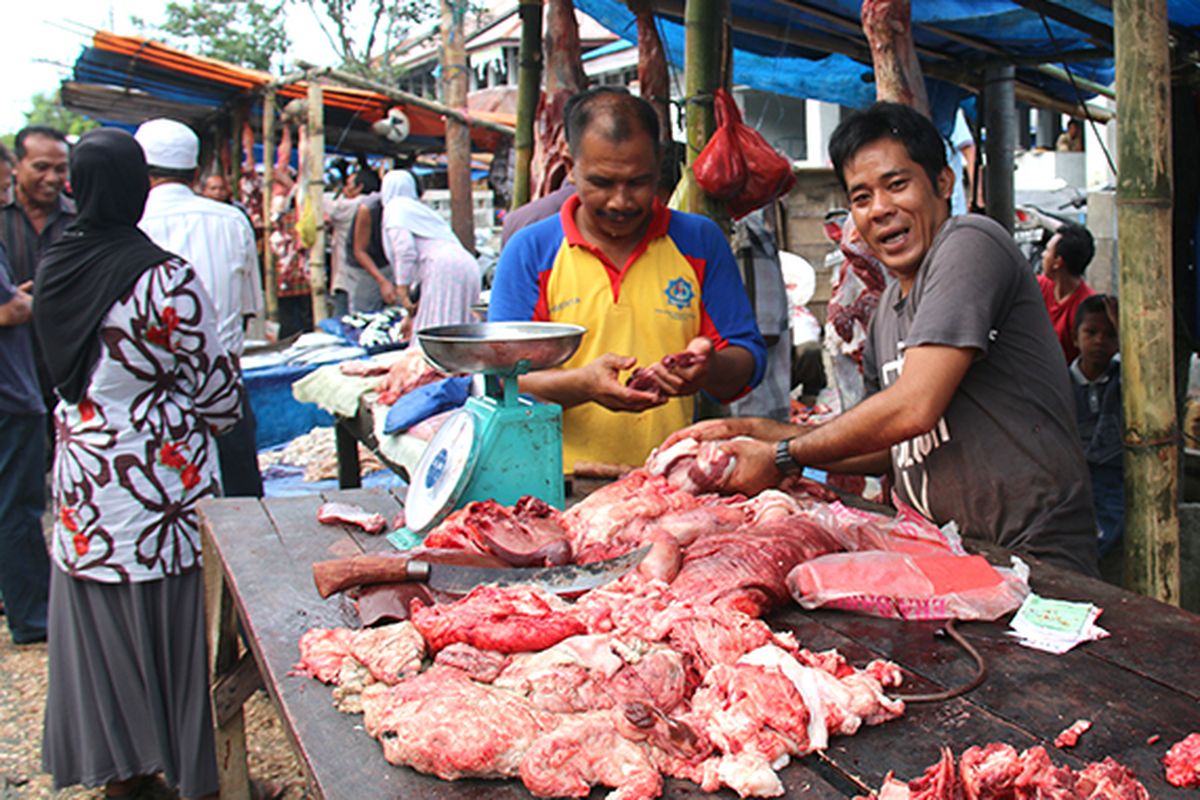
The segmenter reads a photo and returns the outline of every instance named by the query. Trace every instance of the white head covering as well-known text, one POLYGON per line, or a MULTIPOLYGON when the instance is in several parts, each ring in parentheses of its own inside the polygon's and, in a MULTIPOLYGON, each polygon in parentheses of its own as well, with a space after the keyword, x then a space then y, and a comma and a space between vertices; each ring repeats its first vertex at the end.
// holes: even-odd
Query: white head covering
POLYGON ((142 148, 149 166, 171 169, 187 170, 197 168, 200 142, 195 132, 187 125, 171 119, 157 118, 146 122, 140 125, 135 134, 135 138, 142 148))
POLYGON ((384 206, 383 219, 384 228, 397 227, 408 231, 414 235, 434 239, 441 239, 457 243, 459 241, 449 224, 435 211, 416 199, 416 187, 415 180, 411 174, 403 170, 393 170, 385 175, 381 187, 381 200, 384 206))
POLYGON ((415 200, 419 199, 416 182, 414 176, 406 170, 391 170, 384 176, 381 186, 382 201, 386 204, 388 200, 398 197, 405 197, 415 200))

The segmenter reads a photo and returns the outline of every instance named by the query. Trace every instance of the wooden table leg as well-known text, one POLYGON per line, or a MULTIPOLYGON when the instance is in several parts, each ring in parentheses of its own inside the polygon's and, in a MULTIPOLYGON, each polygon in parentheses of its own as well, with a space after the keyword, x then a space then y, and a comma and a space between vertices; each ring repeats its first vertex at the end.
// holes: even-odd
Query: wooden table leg
POLYGON ((335 440, 337 459, 337 469, 339 489, 352 489, 361 487, 360 463, 358 455, 358 442, 349 429, 350 421, 338 416, 335 425, 335 440))
MULTIPOLYGON (((230 703, 219 698, 218 689, 229 682, 228 677, 243 685, 253 682, 236 679, 246 671, 244 663, 239 670, 236 609, 225 583, 221 561, 207 531, 202 527, 204 558, 204 577, 211 687, 220 795, 223 800, 251 800, 244 724, 240 699, 232 709, 230 703)), ((253 657, 248 653, 249 662, 253 665, 253 657)))

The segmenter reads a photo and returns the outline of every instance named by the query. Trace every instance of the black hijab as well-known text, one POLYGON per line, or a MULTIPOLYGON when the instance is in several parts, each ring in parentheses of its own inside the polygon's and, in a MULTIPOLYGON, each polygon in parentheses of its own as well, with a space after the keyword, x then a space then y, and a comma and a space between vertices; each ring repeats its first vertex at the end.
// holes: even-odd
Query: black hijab
POLYGON ((68 166, 78 214, 60 240, 46 249, 37 271, 34 293, 33 320, 54 385, 65 400, 75 404, 83 398, 100 351, 99 326, 113 304, 128 291, 147 269, 168 259, 171 254, 155 245, 137 228, 149 191, 149 178, 144 153, 132 135, 116 129, 96 129, 86 133, 72 149, 68 166))

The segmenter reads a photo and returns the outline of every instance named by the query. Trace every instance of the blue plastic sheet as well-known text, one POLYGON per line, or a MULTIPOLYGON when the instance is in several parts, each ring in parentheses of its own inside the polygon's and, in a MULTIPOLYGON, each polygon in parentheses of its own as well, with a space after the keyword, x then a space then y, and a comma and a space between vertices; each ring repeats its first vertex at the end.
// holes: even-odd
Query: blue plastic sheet
POLYGON ((385 422, 384 433, 392 434, 404 431, 422 421, 440 412, 456 408, 464 404, 468 396, 471 380, 471 376, 459 376, 444 379, 418 388, 400 397, 393 405, 389 411, 385 422))
MULTIPOLYGON (((853 39, 856 35, 796 4, 775 0, 731 0, 733 15, 779 33, 773 38, 735 30, 732 36, 734 50, 732 83, 755 89, 860 108, 874 101, 872 67, 842 55, 830 55, 819 45, 833 32, 853 39)), ((998 57, 961 40, 963 35, 1017 57, 1043 57, 1046 63, 1055 63, 1062 54, 1095 48, 1095 43, 1079 31, 1024 8, 1012 0, 924 0, 912 3, 913 33, 917 46, 932 48, 966 62, 998 57)), ((576 6, 615 34, 633 43, 637 40, 636 18, 621 0, 576 0, 576 6)), ((947 136, 953 127, 954 111, 970 94, 957 86, 926 78, 934 120, 947 136)), ((655 20, 670 64, 683 69, 684 28, 680 17, 661 15, 655 20)), ((1078 99, 1072 86, 1022 65, 1018 71, 1021 81, 1069 102, 1078 99)), ((1112 11, 1096 0, 1054 0, 1054 5, 1106 25, 1112 25, 1112 11)), ((1074 75, 1104 84, 1112 83, 1115 73, 1112 58, 1075 62, 1069 66, 1074 75)), ((1200 24, 1200 3, 1195 0, 1169 0, 1168 16, 1173 25, 1192 30, 1200 24)), ((861 0, 811 0, 810 6, 854 22, 859 21, 861 0)))
POLYGON ((292 384, 322 364, 297 366, 285 365, 245 370, 243 377, 256 421, 256 446, 258 450, 267 449, 290 441, 316 427, 327 427, 335 424, 332 416, 314 404, 297 402, 292 393, 292 384))

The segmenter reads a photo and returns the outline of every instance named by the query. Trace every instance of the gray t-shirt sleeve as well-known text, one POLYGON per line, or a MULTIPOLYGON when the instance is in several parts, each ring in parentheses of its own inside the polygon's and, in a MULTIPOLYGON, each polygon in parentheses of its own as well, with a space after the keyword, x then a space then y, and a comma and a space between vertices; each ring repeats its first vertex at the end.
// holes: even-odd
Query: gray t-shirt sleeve
POLYGON ((914 316, 905 340, 906 348, 927 344, 979 349, 982 355, 988 352, 992 332, 999 326, 1001 313, 1010 306, 1015 276, 1011 262, 990 231, 967 225, 957 224, 952 220, 949 228, 936 241, 928 266, 913 285, 914 316))

